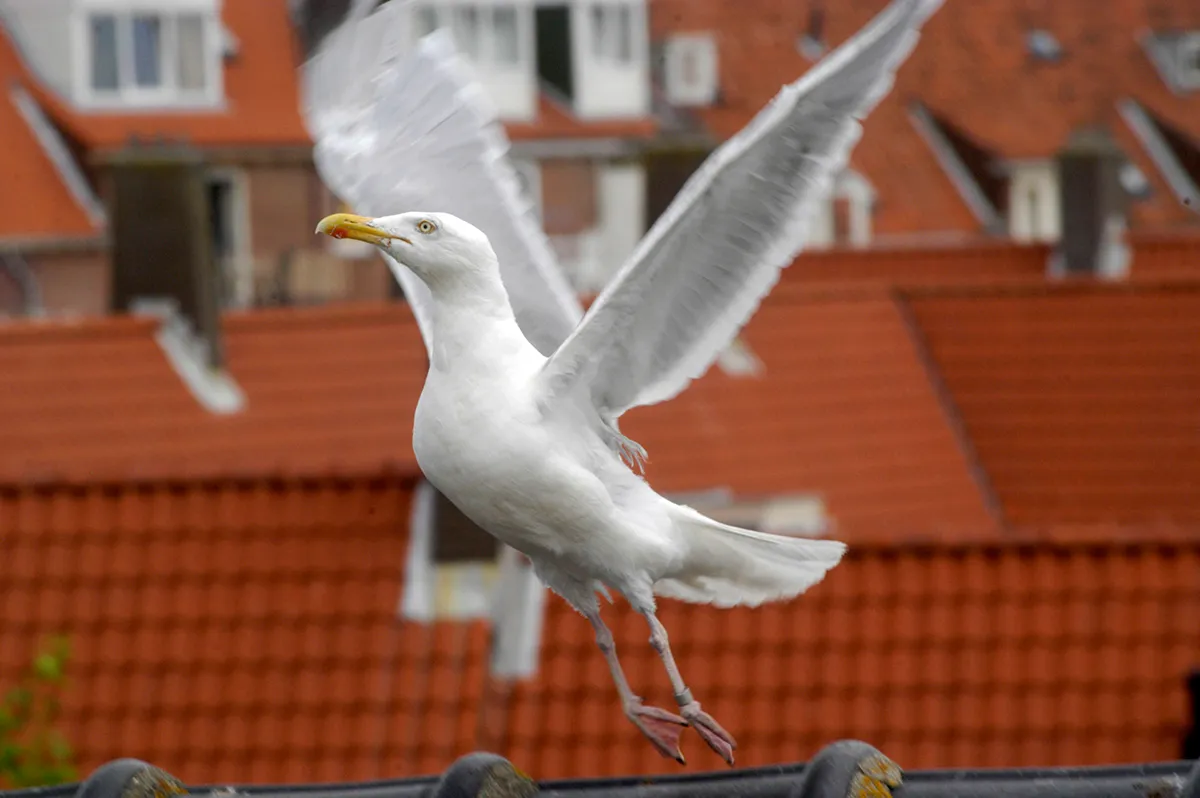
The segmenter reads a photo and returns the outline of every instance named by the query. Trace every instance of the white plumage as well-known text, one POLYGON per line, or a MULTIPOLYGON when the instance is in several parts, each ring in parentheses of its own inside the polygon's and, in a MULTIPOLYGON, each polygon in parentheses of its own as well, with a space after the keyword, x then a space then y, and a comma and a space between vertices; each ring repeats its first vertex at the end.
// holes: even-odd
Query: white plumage
POLYGON ((627 409, 670 399, 706 370, 749 317, 803 244, 813 203, 822 198, 860 135, 859 120, 889 91, 896 70, 916 43, 918 29, 942 0, 896 0, 857 35, 780 94, 744 130, 716 151, 692 178, 583 317, 507 161, 504 135, 444 33, 423 37, 412 54, 399 55, 404 5, 394 2, 369 15, 371 0, 362 0, 306 68, 307 108, 320 172, 338 194, 371 217, 337 214, 322 221, 319 232, 369 241, 381 249, 410 300, 430 353, 430 370, 416 411, 413 446, 425 476, 474 522, 530 558, 539 577, 592 622, 629 717, 664 755, 679 759, 679 727, 690 724, 731 764, 735 742, 693 699, 672 658, 665 630, 655 617, 655 594, 722 606, 749 605, 796 596, 820 580, 845 552, 841 542, 782 537, 727 526, 659 496, 633 469, 645 452, 617 430, 618 418, 627 409), (607 587, 620 592, 646 619, 670 677, 682 717, 642 704, 625 682, 595 595, 607 587), (367 65, 348 83, 341 69, 365 60, 367 65), (380 216, 406 207, 438 209, 380 216))

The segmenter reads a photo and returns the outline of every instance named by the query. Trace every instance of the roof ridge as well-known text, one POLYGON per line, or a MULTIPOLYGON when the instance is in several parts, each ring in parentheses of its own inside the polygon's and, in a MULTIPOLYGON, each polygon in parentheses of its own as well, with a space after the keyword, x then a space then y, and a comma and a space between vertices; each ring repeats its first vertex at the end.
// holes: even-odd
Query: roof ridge
POLYGON ((978 297, 1005 295, 1092 295, 1186 293, 1200 292, 1200 275, 1155 275, 1147 277, 1138 277, 1135 272, 1128 277, 1117 280, 1098 280, 1092 277, 1068 278, 1053 280, 1015 277, 1007 280, 990 280, 977 282, 913 283, 896 285, 895 289, 906 299, 943 296, 978 297))
POLYGON ((408 302, 393 300, 360 300, 316 305, 260 307, 256 308, 229 310, 222 313, 222 326, 228 330, 241 330, 280 325, 290 326, 310 324, 319 321, 350 323, 395 319, 410 320, 414 318, 408 302))
POLYGON ((47 341, 57 341, 67 338, 86 337, 90 338, 100 335, 112 337, 124 337, 134 335, 152 335, 158 328, 158 321, 154 318, 123 314, 100 316, 49 316, 37 318, 20 318, 0 323, 0 345, 25 344, 31 339, 39 339, 47 341))

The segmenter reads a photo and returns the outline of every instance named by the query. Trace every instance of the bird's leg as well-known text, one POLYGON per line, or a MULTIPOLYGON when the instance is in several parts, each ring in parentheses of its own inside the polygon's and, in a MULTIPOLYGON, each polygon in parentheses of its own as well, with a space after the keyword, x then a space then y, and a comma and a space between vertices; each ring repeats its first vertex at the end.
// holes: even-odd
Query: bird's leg
POLYGON ((733 752, 736 747, 736 740, 707 713, 703 711, 684 681, 671 651, 666 629, 652 611, 644 614, 651 628, 650 644, 658 653, 664 664, 682 716, 701 736, 710 747, 715 751, 732 767, 734 761, 733 752))
POLYGON ((596 610, 585 614, 595 630, 596 642, 604 656, 617 689, 626 715, 649 740, 663 756, 674 759, 681 764, 687 764, 678 746, 683 727, 688 725, 684 718, 656 707, 643 705, 641 698, 632 692, 619 661, 611 633, 596 610))

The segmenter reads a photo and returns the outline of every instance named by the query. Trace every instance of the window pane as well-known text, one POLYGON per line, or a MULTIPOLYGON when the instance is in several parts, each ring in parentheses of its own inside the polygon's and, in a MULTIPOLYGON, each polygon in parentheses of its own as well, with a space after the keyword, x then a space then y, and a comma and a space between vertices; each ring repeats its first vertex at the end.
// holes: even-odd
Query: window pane
POLYGON ((417 37, 422 37, 434 31, 439 27, 436 9, 428 5, 421 5, 416 8, 415 13, 415 27, 417 37))
POLYGON ((602 5, 592 5, 591 10, 591 20, 592 48, 594 56, 603 58, 609 53, 609 29, 608 9, 602 5))
POLYGON ((136 85, 140 87, 159 87, 162 83, 161 54, 161 20, 158 16, 146 15, 135 15, 133 20, 134 76, 136 85))
POLYGON ((493 15, 493 32, 495 47, 494 57, 497 62, 503 64, 514 64, 519 62, 519 49, 517 13, 514 7, 501 5, 494 8, 493 15))
POLYGON ((205 28, 203 16, 195 14, 185 14, 178 17, 178 70, 179 88, 186 91, 201 91, 206 87, 207 63, 205 40, 205 28))
POLYGON ((118 75, 116 33, 116 22, 113 14, 94 15, 90 20, 91 54, 91 86, 95 91, 115 91, 118 87, 118 75))
POLYGON ((615 47, 614 56, 621 63, 630 63, 632 59, 632 27, 633 23, 631 7, 627 4, 623 3, 615 7, 615 21, 613 34, 615 39, 615 47))
POLYGON ((468 6, 454 9, 453 26, 454 36, 458 47, 461 51, 472 58, 478 58, 478 33, 479 29, 478 18, 478 9, 468 6))

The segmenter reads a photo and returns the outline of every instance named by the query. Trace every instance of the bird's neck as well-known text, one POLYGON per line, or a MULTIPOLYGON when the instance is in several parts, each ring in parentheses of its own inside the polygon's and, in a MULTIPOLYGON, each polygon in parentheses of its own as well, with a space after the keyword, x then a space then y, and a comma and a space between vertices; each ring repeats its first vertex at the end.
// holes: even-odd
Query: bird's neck
POLYGON ((525 338, 518 325, 503 283, 496 272, 477 272, 466 275, 455 275, 452 280, 430 286, 433 302, 431 367, 444 372, 465 368, 478 372, 497 367, 500 359, 512 354, 525 354, 534 348, 525 338))

